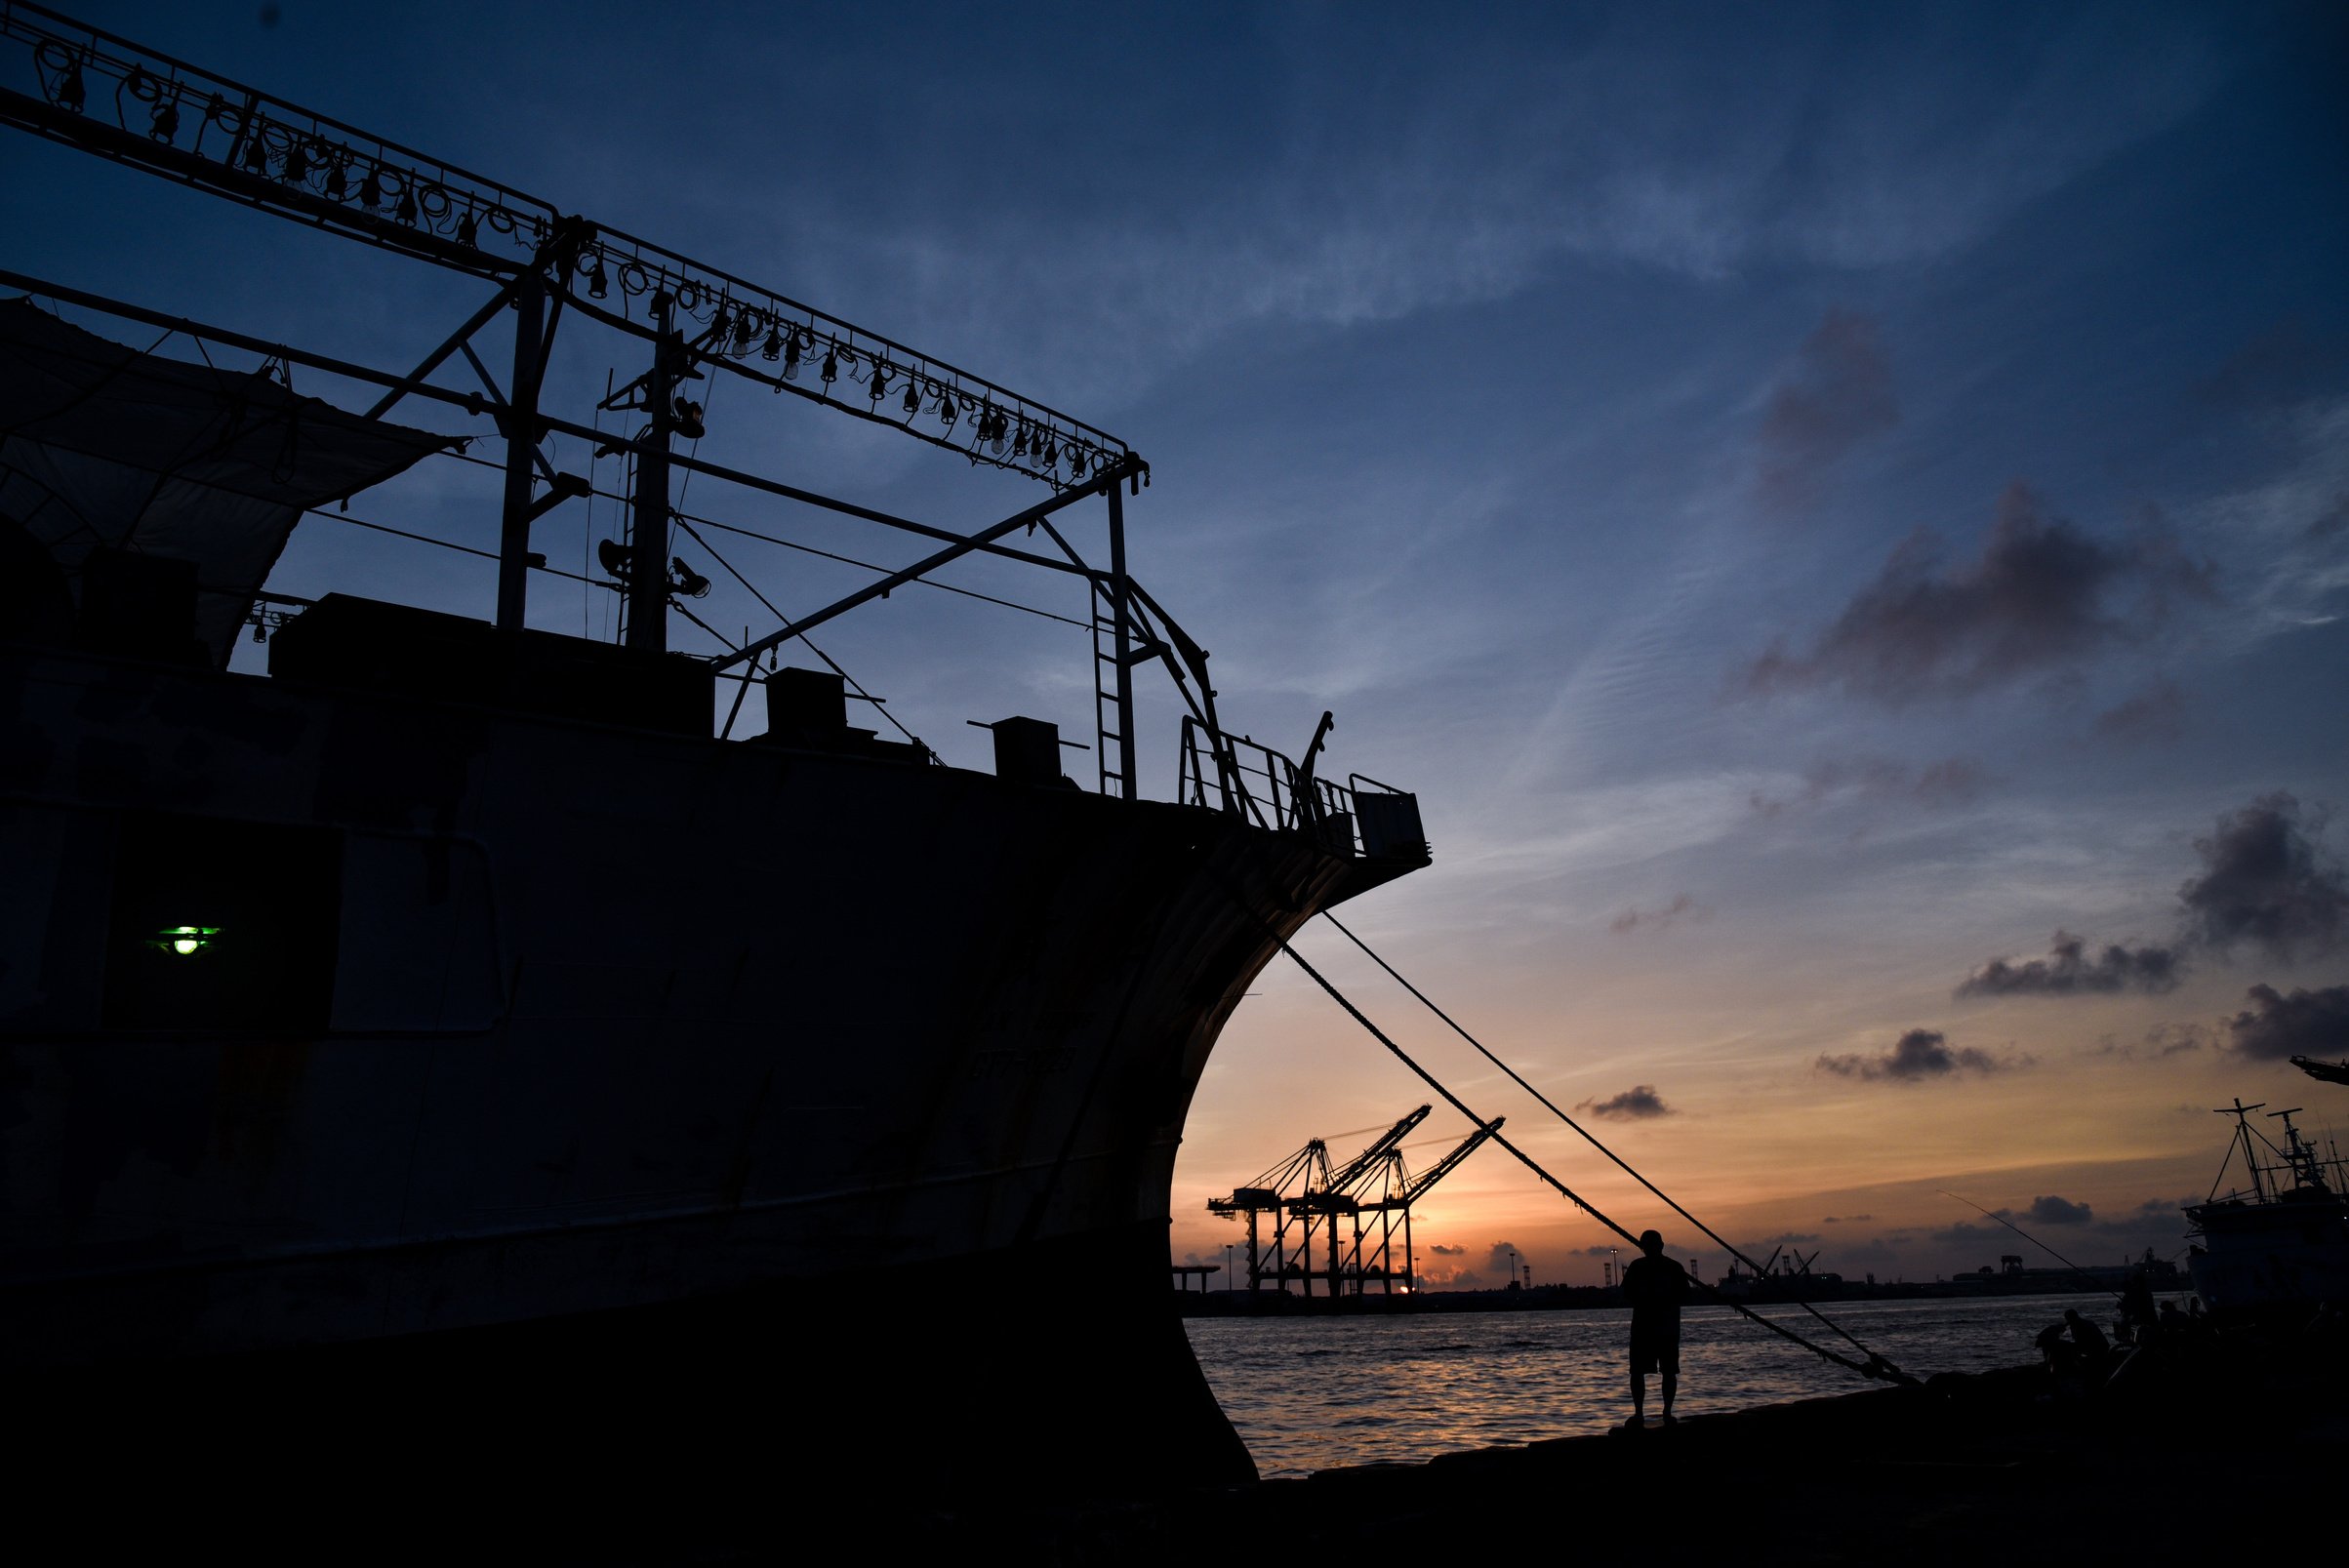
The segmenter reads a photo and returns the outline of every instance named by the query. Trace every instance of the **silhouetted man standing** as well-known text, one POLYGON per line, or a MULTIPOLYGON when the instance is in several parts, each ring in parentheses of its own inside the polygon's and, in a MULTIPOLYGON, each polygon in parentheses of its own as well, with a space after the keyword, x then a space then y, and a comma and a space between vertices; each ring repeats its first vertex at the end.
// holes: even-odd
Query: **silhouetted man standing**
POLYGON ((1633 1416, 1627 1427, 1636 1429, 1644 1426, 1645 1381, 1649 1371, 1661 1371, 1663 1420, 1671 1424, 1677 1389, 1681 1305, 1690 1291, 1687 1275, 1678 1263, 1664 1256, 1663 1238, 1651 1228, 1638 1238, 1643 1255, 1623 1268, 1623 1296, 1633 1311, 1630 1342, 1633 1416))

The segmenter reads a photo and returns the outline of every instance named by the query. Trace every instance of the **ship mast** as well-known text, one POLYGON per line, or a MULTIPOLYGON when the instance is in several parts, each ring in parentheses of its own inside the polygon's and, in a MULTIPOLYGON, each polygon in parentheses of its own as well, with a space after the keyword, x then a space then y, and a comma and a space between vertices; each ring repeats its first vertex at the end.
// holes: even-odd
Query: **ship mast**
MULTIPOLYGON (((2268 1198, 2248 1117, 2250 1113, 2264 1108, 2264 1102, 2246 1106, 2237 1096, 2232 1106, 2216 1108, 2212 1113, 2235 1115, 2239 1125, 2230 1144, 2230 1159, 2236 1147, 2240 1147, 2245 1165, 2249 1176, 2253 1194, 2262 1203, 2268 1198)), ((2223 1161, 2218 1177, 2214 1182, 2210 1196, 2216 1198, 2218 1183, 2224 1181, 2225 1165, 2223 1161)))
POLYGON ((2269 1113, 2271 1117, 2283 1119, 2288 1143, 2282 1151, 2291 1173, 2296 1188, 2322 1193, 2329 1191, 2325 1178, 2329 1164, 2338 1170, 2338 1158, 2328 1161, 2318 1146, 2300 1134, 2289 1118, 2294 1114, 2302 1112, 2305 1107, 2291 1107, 2288 1109, 2269 1113))
POLYGON ((669 535, 670 441, 675 428, 679 348, 674 328, 674 301, 664 293, 655 295, 652 304, 655 333, 651 365, 642 383, 649 426, 638 446, 627 584, 628 646, 647 652, 664 652, 667 644, 668 543, 669 535))

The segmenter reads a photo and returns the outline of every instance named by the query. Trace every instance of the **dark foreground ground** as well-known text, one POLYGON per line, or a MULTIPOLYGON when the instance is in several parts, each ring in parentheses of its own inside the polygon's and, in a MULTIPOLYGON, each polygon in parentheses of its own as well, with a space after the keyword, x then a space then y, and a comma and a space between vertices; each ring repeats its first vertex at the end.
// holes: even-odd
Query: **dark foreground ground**
POLYGON ((1936 1381, 1930 1389, 1886 1388, 1685 1421, 1677 1427, 1462 1453, 1420 1465, 1354 1467, 1238 1489, 1112 1506, 940 1509, 924 1522, 923 1548, 951 1554, 978 1540, 1020 1543, 1027 1561, 1200 1564, 1232 1552, 1309 1562, 1423 1561, 1465 1552, 1709 1564, 2167 1563, 2207 1560, 2349 1562, 2349 1353, 2250 1341, 2145 1359, 2103 1389, 2055 1388, 2040 1369, 1936 1381))
POLYGON ((1074 1429, 1044 1443, 939 1448, 922 1388, 896 1386, 879 1365, 837 1367, 826 1396, 793 1398, 806 1373, 758 1387, 701 1368, 622 1400, 595 1397, 596 1365, 585 1359, 559 1412, 515 1393, 439 1389, 414 1399, 381 1384, 310 1387, 301 1397, 242 1381, 83 1388, 84 1397, 15 1402, 8 1484, 10 1561, 463 1562, 1209 1564, 1238 1559, 1339 1565, 1474 1555, 1704 1564, 2335 1563, 2349 1556, 2349 1350, 2306 1340, 2249 1337, 2147 1355, 2103 1388, 2057 1387, 2037 1368, 1692 1419, 1671 1428, 1548 1442, 1243 1486, 1163 1491, 1146 1474, 1085 1497, 1066 1481, 1107 1433, 1074 1429))

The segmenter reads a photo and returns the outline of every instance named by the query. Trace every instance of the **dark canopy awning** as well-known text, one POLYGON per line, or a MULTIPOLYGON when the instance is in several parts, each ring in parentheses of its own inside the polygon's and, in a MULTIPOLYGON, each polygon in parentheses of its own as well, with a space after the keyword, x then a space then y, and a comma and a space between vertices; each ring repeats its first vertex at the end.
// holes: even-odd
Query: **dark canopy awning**
POLYGON ((0 302, 0 514, 18 521, 72 580, 92 551, 101 548, 194 561, 200 585, 195 633, 218 664, 224 665, 239 626, 304 511, 376 485, 459 440, 364 418, 292 392, 263 373, 226 371, 142 352, 84 332, 20 300, 0 302))

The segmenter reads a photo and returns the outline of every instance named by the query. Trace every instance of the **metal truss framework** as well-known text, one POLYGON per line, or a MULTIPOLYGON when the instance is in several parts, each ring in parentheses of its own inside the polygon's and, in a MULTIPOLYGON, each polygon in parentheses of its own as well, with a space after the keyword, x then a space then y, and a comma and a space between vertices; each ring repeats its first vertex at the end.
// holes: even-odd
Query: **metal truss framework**
POLYGON ((972 461, 1065 485, 1137 459, 1123 441, 1026 395, 683 254, 561 211, 547 200, 35 5, 11 0, 0 13, 0 43, 18 46, 4 60, 19 83, 0 83, 0 121, 255 207, 464 272, 503 281, 538 270, 573 296, 570 304, 642 338, 681 335, 702 362, 960 452, 972 461))
POLYGON ((586 478, 556 472, 538 445, 547 432, 571 435, 636 458, 632 538, 654 548, 621 547, 628 643, 663 651, 674 583, 663 559, 677 468, 938 541, 934 553, 710 661, 724 671, 962 556, 981 552, 1085 579, 1092 596, 1099 783, 1102 792, 1136 796, 1133 668, 1155 661, 1168 671, 1188 711, 1184 762, 1191 792, 1206 805, 1201 761, 1214 769, 1219 808, 1269 826, 1317 827, 1335 814, 1333 789, 1311 779, 1316 739, 1302 771, 1269 750, 1265 764, 1289 780, 1292 800, 1259 802, 1216 715, 1205 653, 1127 573, 1122 501, 1149 484, 1149 465, 1123 441, 1026 395, 652 242, 563 213, 546 200, 35 5, 0 0, 0 124, 327 232, 496 284, 493 294, 409 373, 391 374, 7 270, 8 287, 384 387, 375 416, 413 396, 494 420, 506 444, 497 603, 498 624, 518 631, 524 617, 531 524, 565 501, 590 492, 586 478), (699 434, 701 409, 678 389, 710 370, 744 378, 1052 485, 1052 498, 970 534, 924 524, 670 450, 674 439, 699 434), (556 326, 566 311, 650 343, 650 367, 603 406, 644 415, 643 434, 626 439, 541 408, 540 394, 556 326), (1088 564, 1050 520, 1052 513, 1096 495, 1107 501, 1111 559, 1106 570, 1088 564), (472 347, 474 336, 509 311, 515 326, 506 388, 472 347), (466 358, 487 392, 453 392, 428 379, 455 354, 466 358), (1005 537, 1041 526, 1058 555, 1016 548, 1005 537))

